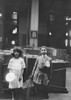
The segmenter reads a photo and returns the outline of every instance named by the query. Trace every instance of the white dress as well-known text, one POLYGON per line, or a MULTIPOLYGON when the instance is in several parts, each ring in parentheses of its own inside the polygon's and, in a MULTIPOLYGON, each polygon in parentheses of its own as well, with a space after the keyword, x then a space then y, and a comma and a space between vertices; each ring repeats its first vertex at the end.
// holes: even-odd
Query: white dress
POLYGON ((23 78, 22 74, 24 74, 22 72, 25 67, 25 63, 24 59, 20 57, 21 58, 15 59, 17 58, 11 58, 8 65, 8 69, 9 69, 11 73, 12 71, 15 75, 15 79, 11 82, 9 82, 9 88, 13 89, 14 88, 19 88, 23 87, 23 78))

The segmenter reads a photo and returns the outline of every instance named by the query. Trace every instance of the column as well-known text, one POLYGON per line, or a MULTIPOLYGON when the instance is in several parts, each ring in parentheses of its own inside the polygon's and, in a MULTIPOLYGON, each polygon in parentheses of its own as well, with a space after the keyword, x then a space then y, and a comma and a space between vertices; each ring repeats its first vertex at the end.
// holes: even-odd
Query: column
POLYGON ((38 29, 39 15, 39 0, 32 0, 31 13, 31 17, 30 30, 30 46, 35 47, 39 46, 38 45, 38 29))

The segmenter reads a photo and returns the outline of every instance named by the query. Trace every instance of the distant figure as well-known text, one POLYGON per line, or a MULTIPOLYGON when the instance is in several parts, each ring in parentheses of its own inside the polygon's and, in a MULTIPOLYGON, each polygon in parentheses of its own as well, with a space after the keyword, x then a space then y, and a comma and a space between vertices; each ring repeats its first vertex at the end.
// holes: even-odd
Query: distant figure
POLYGON ((39 84, 47 86, 49 82, 48 74, 47 69, 51 67, 50 66, 51 59, 47 54, 47 47, 46 46, 42 46, 40 50, 40 56, 38 56, 38 58, 36 60, 35 65, 33 69, 32 73, 30 77, 31 77, 35 85, 39 85, 39 84))
MULTIPOLYGON (((13 56, 10 60, 8 66, 9 72, 10 72, 14 73, 15 77, 15 79, 13 81, 9 82, 9 88, 12 89, 18 89, 23 87, 23 78, 24 68, 26 68, 24 58, 22 58, 22 49, 19 47, 14 47, 12 56, 13 56)), ((15 94, 16 94, 16 93, 15 92, 15 94)), ((16 99, 15 98, 15 100, 16 100, 16 99)))

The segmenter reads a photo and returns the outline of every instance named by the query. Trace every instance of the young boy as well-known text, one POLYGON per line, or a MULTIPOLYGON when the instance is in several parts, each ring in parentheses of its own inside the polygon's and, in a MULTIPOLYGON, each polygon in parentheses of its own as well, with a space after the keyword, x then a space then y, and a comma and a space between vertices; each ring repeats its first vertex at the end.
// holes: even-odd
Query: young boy
MULTIPOLYGON (((51 67, 50 66, 51 59, 47 54, 47 47, 43 46, 42 46, 40 50, 40 55, 36 60, 35 65, 32 72, 31 77, 33 77, 33 81, 36 86, 37 84, 37 86, 41 84, 42 85, 43 85, 47 86, 49 82, 47 71, 47 68, 51 67)), ((48 97, 48 92, 47 94, 47 99, 48 97)), ((45 92, 44 90, 43 94, 45 92)), ((39 88, 39 87, 38 86, 38 88, 39 88)), ((37 89, 37 91, 38 91, 38 90, 37 89)))

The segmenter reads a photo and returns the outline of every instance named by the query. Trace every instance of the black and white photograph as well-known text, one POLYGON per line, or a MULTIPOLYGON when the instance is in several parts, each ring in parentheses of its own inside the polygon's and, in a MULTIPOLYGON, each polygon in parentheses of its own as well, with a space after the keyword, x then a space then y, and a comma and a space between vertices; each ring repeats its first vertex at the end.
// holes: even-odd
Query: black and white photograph
POLYGON ((0 0, 0 100, 71 100, 71 0, 0 0))

